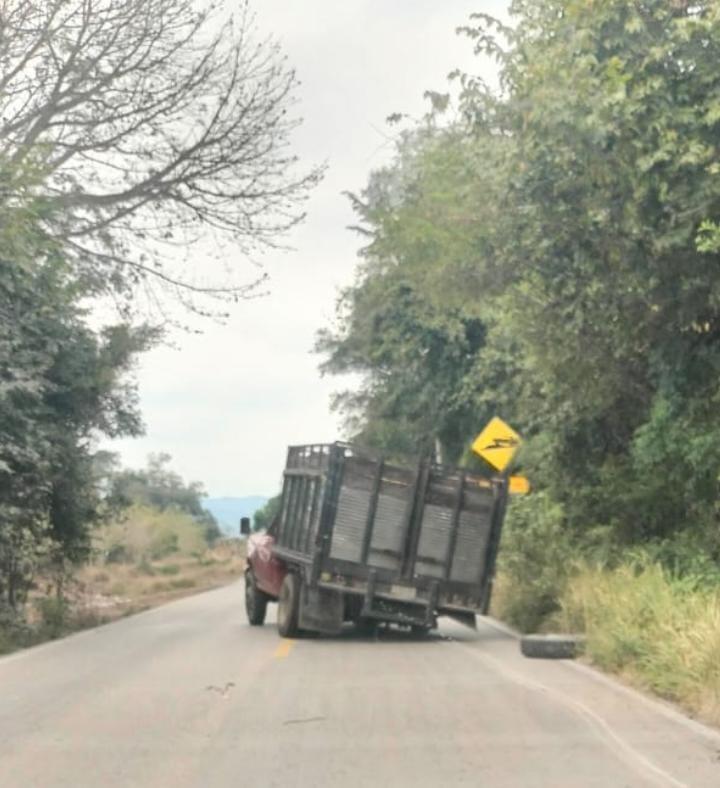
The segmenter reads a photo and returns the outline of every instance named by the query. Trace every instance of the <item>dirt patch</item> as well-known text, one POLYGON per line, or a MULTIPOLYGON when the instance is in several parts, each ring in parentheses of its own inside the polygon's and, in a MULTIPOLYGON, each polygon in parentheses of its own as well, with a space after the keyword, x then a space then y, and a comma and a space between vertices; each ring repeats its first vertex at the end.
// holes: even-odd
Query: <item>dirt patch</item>
POLYGON ((244 543, 228 540, 198 556, 188 557, 170 557, 157 561, 142 561, 137 564, 107 564, 87 566, 77 573, 72 590, 68 595, 72 608, 80 614, 100 614, 108 621, 186 596, 219 587, 238 580, 242 577, 245 565, 244 543))
POLYGON ((241 579, 245 566, 245 543, 238 540, 227 540, 197 555, 174 555, 153 562, 145 558, 137 563, 92 563, 80 569, 64 585, 62 597, 58 597, 52 583, 39 580, 25 607, 24 614, 8 622, 0 621, 0 654, 59 638, 76 631, 94 627, 184 597, 226 585, 241 579))

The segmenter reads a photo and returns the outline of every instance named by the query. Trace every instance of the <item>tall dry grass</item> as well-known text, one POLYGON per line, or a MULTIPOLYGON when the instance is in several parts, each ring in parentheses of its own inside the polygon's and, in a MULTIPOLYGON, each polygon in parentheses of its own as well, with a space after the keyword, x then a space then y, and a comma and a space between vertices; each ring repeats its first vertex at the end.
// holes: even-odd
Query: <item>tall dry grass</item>
POLYGON ((706 585, 693 577, 675 578, 657 564, 638 569, 627 565, 611 571, 584 567, 571 577, 560 598, 561 609, 553 618, 553 624, 567 631, 584 632, 587 638, 587 655, 600 667, 622 675, 668 699, 678 702, 706 720, 720 725, 720 588, 706 585))

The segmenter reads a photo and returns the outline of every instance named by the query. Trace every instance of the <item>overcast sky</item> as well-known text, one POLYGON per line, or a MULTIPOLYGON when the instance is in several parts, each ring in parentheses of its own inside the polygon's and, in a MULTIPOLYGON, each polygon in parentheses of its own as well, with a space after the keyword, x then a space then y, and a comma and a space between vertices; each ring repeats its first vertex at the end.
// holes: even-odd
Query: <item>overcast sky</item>
POLYGON ((126 466, 142 467, 149 452, 167 452, 173 456, 172 467, 187 479, 202 481, 211 496, 271 495, 278 491, 287 444, 330 441, 342 437, 338 417, 329 410, 330 395, 340 381, 319 377, 319 358, 311 353, 316 331, 331 322, 338 290, 352 281, 360 239, 346 228, 354 220, 343 190, 360 191, 370 171, 383 165, 393 152, 386 138, 394 133, 384 120, 393 111, 419 116, 425 109, 424 90, 445 88, 445 77, 455 66, 470 71, 482 70, 468 40, 454 34, 474 10, 498 14, 507 3, 492 0, 255 0, 258 28, 277 37, 301 81, 298 110, 305 121, 294 137, 295 152, 308 164, 328 162, 327 176, 311 197, 306 222, 291 235, 292 252, 266 254, 261 260, 270 276, 268 297, 238 304, 224 326, 206 322, 200 335, 175 334, 176 348, 161 346, 143 357, 137 369, 141 406, 147 430, 145 438, 112 442, 126 466))

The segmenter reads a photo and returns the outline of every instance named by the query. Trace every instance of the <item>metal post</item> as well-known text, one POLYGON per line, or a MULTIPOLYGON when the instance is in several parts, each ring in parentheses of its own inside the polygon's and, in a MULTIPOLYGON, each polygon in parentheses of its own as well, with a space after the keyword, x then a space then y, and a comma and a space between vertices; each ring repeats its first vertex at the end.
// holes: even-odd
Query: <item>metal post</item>
POLYGON ((496 488, 496 502, 491 523, 491 532, 489 536, 483 563, 484 580, 481 593, 480 608, 483 614, 487 614, 489 608, 495 570, 495 566, 499 547, 502 526, 504 520, 508 496, 508 474, 504 472, 496 488))
POLYGON ((461 471, 459 479, 459 484, 451 521, 451 529, 449 534, 447 550, 445 560, 444 575, 445 581, 450 578, 456 543, 460 517, 463 505, 465 481, 465 471, 461 471))
POLYGON ((319 525, 316 539, 310 578, 311 585, 315 585, 319 579, 323 560, 329 551, 329 546, 337 510, 337 506, 344 468, 344 449, 336 444, 331 446, 328 464, 328 472, 324 484, 323 499, 319 525))
POLYGON ((373 480, 373 484, 363 539, 361 555, 361 562, 363 565, 367 563, 374 527, 378 500, 383 476, 384 462, 382 459, 377 462, 376 472, 373 480))
POLYGON ((422 524, 426 494, 431 475, 431 461, 421 461, 416 484, 413 491, 413 503, 408 525, 409 531, 409 538, 406 537, 408 548, 403 575, 407 578, 412 578, 416 562, 422 524))

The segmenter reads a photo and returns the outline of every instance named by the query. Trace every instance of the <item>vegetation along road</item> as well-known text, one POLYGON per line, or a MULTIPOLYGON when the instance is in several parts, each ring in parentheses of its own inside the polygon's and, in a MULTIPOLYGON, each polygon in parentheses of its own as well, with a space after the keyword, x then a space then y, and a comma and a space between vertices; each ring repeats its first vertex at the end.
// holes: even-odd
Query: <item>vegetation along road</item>
POLYGON ((350 631, 335 639, 280 640, 273 626, 250 629, 243 615, 241 587, 233 584, 0 660, 0 782, 4 787, 96 785, 111 786, 359 785, 648 786, 718 786, 720 735, 575 663, 523 659, 514 639, 488 620, 476 632, 449 624, 424 641, 396 632, 369 639, 350 631))

